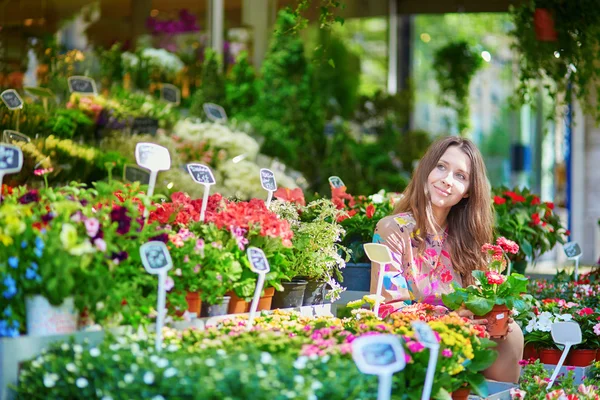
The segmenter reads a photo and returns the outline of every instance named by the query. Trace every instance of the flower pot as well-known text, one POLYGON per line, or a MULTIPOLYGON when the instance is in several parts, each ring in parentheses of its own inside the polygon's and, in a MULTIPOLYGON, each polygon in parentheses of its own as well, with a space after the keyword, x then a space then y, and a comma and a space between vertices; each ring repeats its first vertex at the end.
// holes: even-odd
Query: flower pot
POLYGON ((314 280, 309 280, 306 287, 303 300, 302 305, 305 306, 319 305, 324 303, 327 285, 327 282, 314 280))
POLYGON ((524 360, 535 359, 539 359, 539 354, 533 343, 527 343, 524 348, 523 354, 523 358, 524 360))
POLYGON ((467 387, 468 388, 461 388, 456 390, 452 392, 452 399, 455 400, 467 400, 469 396, 471 390, 467 387))
POLYGON ((600 349, 597 350, 596 359, 594 360, 599 361, 600 361, 600 349))
POLYGON ((28 335, 35 336, 41 336, 59 334, 68 334, 76 331, 78 323, 78 314, 75 308, 73 297, 66 298, 61 305, 57 306, 51 305, 46 298, 40 295, 26 297, 26 323, 28 335))
MULTIPOLYGON (((258 306, 257 307, 257 311, 268 310, 272 309, 271 308, 273 297, 275 293, 275 289, 273 287, 269 287, 269 288, 264 289, 264 295, 259 298, 258 306)), ((250 305, 252 304, 248 303, 248 307, 247 311, 249 311, 250 305)))
POLYGON ((558 40, 558 35, 555 26, 553 17, 551 13, 548 9, 540 8, 536 8, 534 14, 534 24, 536 36, 537 40, 542 41, 549 41, 553 42, 558 40))
POLYGON ((221 298, 222 302, 219 304, 211 304, 203 303, 201 310, 201 317, 212 317, 224 315, 228 315, 228 310, 229 304, 231 297, 229 296, 225 296, 221 298))
POLYGON ((555 349, 540 349, 539 352, 540 361, 545 364, 555 365, 559 362, 562 352, 561 350, 555 349))
POLYGON ((226 293, 226 295, 230 297, 228 308, 228 314, 238 314, 247 312, 249 308, 249 303, 242 298, 240 298, 232 291, 226 293))
POLYGON ((200 293, 198 292, 187 292, 186 297, 186 301, 188 305, 188 307, 187 311, 191 313, 196 313, 197 317, 198 316, 200 315, 202 300, 201 302, 200 293))
POLYGON ((494 305, 493 310, 481 317, 488 320, 486 328, 491 338, 501 338, 505 337, 508 333, 509 321, 509 309, 504 305, 494 305))
POLYGON ((597 350, 583 349, 576 349, 570 351, 567 358, 566 365, 573 366, 582 367, 586 367, 593 363, 596 358, 597 350))
POLYGON ((347 263, 345 268, 341 269, 343 280, 343 282, 339 282, 349 291, 361 291, 368 292, 370 291, 371 271, 371 263, 347 263))
POLYGON ((281 308, 285 308, 298 307, 302 306, 307 281, 303 280, 299 280, 295 281, 294 280, 290 282, 282 282, 283 288, 284 286, 284 291, 276 292, 273 297, 272 308, 274 309, 281 308))

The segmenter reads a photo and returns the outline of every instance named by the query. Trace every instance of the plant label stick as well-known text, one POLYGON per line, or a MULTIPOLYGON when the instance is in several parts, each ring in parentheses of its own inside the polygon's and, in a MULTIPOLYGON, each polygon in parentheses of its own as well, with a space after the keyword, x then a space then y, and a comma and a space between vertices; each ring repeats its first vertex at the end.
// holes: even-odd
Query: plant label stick
POLYGON ((439 350, 439 343, 436 336, 427 323, 419 321, 414 321, 412 324, 412 328, 414 329, 416 337, 424 346, 430 349, 430 353, 424 386, 421 399, 426 400, 430 398, 437 362, 439 350))
POLYGON ((16 131, 20 130, 19 129, 20 111, 23 107, 24 103, 17 91, 13 89, 8 89, 1 93, 0 92, 0 97, 3 102, 9 110, 16 112, 16 131))
POLYGON ((563 322, 553 323, 551 326, 551 334, 555 343, 564 345, 564 349, 560 359, 551 377, 547 387, 548 391, 552 387, 566 358, 571 347, 582 342, 582 334, 581 329, 578 323, 571 321, 569 322, 563 322))
POLYGON ((140 246, 140 253, 143 265, 147 272, 153 275, 158 275, 159 280, 158 289, 156 332, 155 346, 157 351, 160 352, 162 345, 162 329, 164 324, 165 314, 166 292, 165 285, 167 273, 172 267, 172 260, 169 252, 165 244, 159 241, 151 241, 140 246))
POLYGON ((53 98, 56 103, 56 97, 54 93, 50 89, 46 88, 38 87, 24 87, 25 92, 31 96, 36 97, 42 100, 42 102, 45 112, 48 113, 48 100, 53 98))
POLYGON ((200 216, 200 221, 203 222, 205 218, 205 213, 207 205, 210 192, 210 186, 216 183, 215 179, 210 168, 204 165, 195 163, 197 164, 187 164, 187 169, 192 178, 195 182, 204 185, 204 193, 201 211, 200 216))
POLYGON ((575 260, 575 266, 574 275, 576 282, 578 279, 578 275, 579 261, 582 255, 582 250, 577 242, 572 241, 565 244, 563 247, 565 254, 569 260, 575 260))
POLYGON ((355 339, 352 343, 352 356, 359 370, 365 374, 378 375, 379 379, 378 394, 377 400, 390 400, 391 394, 392 378, 393 374, 404 369, 406 364, 404 350, 397 336, 389 334, 365 336, 355 339))
POLYGON ((7 143, 12 144, 16 142, 20 142, 29 143, 31 140, 28 136, 17 131, 9 130, 5 130, 4 129, 2 138, 3 142, 7 143))
POLYGON ((254 295, 251 305, 248 323, 248 331, 252 328, 259 301, 260 295, 262 291, 266 274, 270 271, 270 266, 264 253, 261 249, 254 247, 249 247, 247 250, 247 255, 250 265, 252 271, 258 274, 258 277, 254 295))
POLYGON ((79 93, 80 95, 91 96, 97 96, 97 89, 96 84, 94 79, 88 77, 82 76, 73 76, 68 78, 68 85, 71 93, 79 93))
MULTIPOLYGON (((170 169, 171 164, 171 160, 169 152, 165 147, 153 143, 141 142, 136 145, 135 153, 136 161, 139 166, 150 170, 150 178, 148 184, 148 197, 152 196, 155 188, 158 171, 165 171, 170 169)), ((144 217, 147 218, 149 211, 147 207, 144 213, 144 217)))
POLYGON ((391 263, 392 259, 390 251, 388 247, 382 244, 372 243, 368 243, 363 245, 366 254, 369 259, 373 262, 379 264, 379 272, 376 296, 376 299, 374 311, 377 316, 379 315, 379 309, 381 301, 381 294, 383 285, 383 281, 385 265, 391 263))
POLYGON ((208 119, 214 122, 219 122, 223 123, 227 122, 227 116, 225 110, 220 106, 216 104, 212 103, 203 103, 203 109, 208 119))
POLYGON ((20 148, 12 145, 4 144, 0 144, 0 202, 2 198, 1 191, 3 179, 5 175, 10 174, 17 173, 21 171, 23 164, 23 156, 22 152, 20 148))
POLYGON ((337 176, 332 176, 328 178, 330 185, 333 188, 340 188, 345 187, 345 185, 343 181, 337 176))
POLYGON ((274 174, 271 170, 264 168, 260 169, 260 176, 262 188, 268 191, 268 195, 266 203, 267 208, 269 209, 273 194, 277 190, 277 186, 274 174))
POLYGON ((181 93, 179 88, 171 84, 163 83, 161 86, 161 100, 171 103, 175 105, 179 105, 181 98, 181 93))

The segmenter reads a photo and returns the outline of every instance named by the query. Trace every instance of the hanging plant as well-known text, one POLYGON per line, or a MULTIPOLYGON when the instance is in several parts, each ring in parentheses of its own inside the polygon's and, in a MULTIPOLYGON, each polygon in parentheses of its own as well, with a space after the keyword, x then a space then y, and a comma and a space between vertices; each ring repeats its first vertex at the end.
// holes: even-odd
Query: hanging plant
POLYGON ((598 0, 529 0, 510 10, 515 29, 511 33, 515 40, 514 47, 522 55, 519 59, 520 83, 516 94, 519 103, 531 102, 537 89, 537 80, 551 81, 545 87, 556 104, 560 101, 565 102, 571 99, 572 93, 580 100, 585 113, 592 115, 600 122, 600 111, 590 99, 589 94, 600 89, 597 81, 600 77, 600 8, 598 8, 598 0))
POLYGON ((437 50, 434 55, 434 69, 436 77, 441 93, 439 101, 440 105, 454 109, 457 114, 457 122, 459 134, 463 135, 469 126, 469 106, 468 102, 470 82, 476 73, 483 65, 483 61, 479 53, 472 50, 467 42, 463 41, 452 42, 437 50))

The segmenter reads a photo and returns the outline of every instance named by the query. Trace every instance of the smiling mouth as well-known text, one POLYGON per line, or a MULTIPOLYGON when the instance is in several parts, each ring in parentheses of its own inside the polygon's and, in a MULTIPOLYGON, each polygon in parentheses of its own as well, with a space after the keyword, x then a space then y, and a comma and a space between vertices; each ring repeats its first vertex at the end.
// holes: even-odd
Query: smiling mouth
POLYGON ((450 195, 448 192, 442 190, 437 187, 434 186, 435 189, 441 194, 446 197, 450 195))

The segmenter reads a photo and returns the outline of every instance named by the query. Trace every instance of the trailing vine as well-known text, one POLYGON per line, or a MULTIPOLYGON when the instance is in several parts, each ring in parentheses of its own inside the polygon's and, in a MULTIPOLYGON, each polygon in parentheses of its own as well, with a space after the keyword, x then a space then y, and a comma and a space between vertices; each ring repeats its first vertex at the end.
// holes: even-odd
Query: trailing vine
POLYGON ((305 14, 312 6, 319 7, 319 25, 320 29, 329 29, 336 23, 343 25, 344 19, 338 15, 336 15, 336 11, 345 8, 345 6, 340 0, 298 0, 296 6, 289 11, 295 16, 296 23, 287 31, 277 31, 278 34, 296 33, 306 27, 309 21, 305 14))

